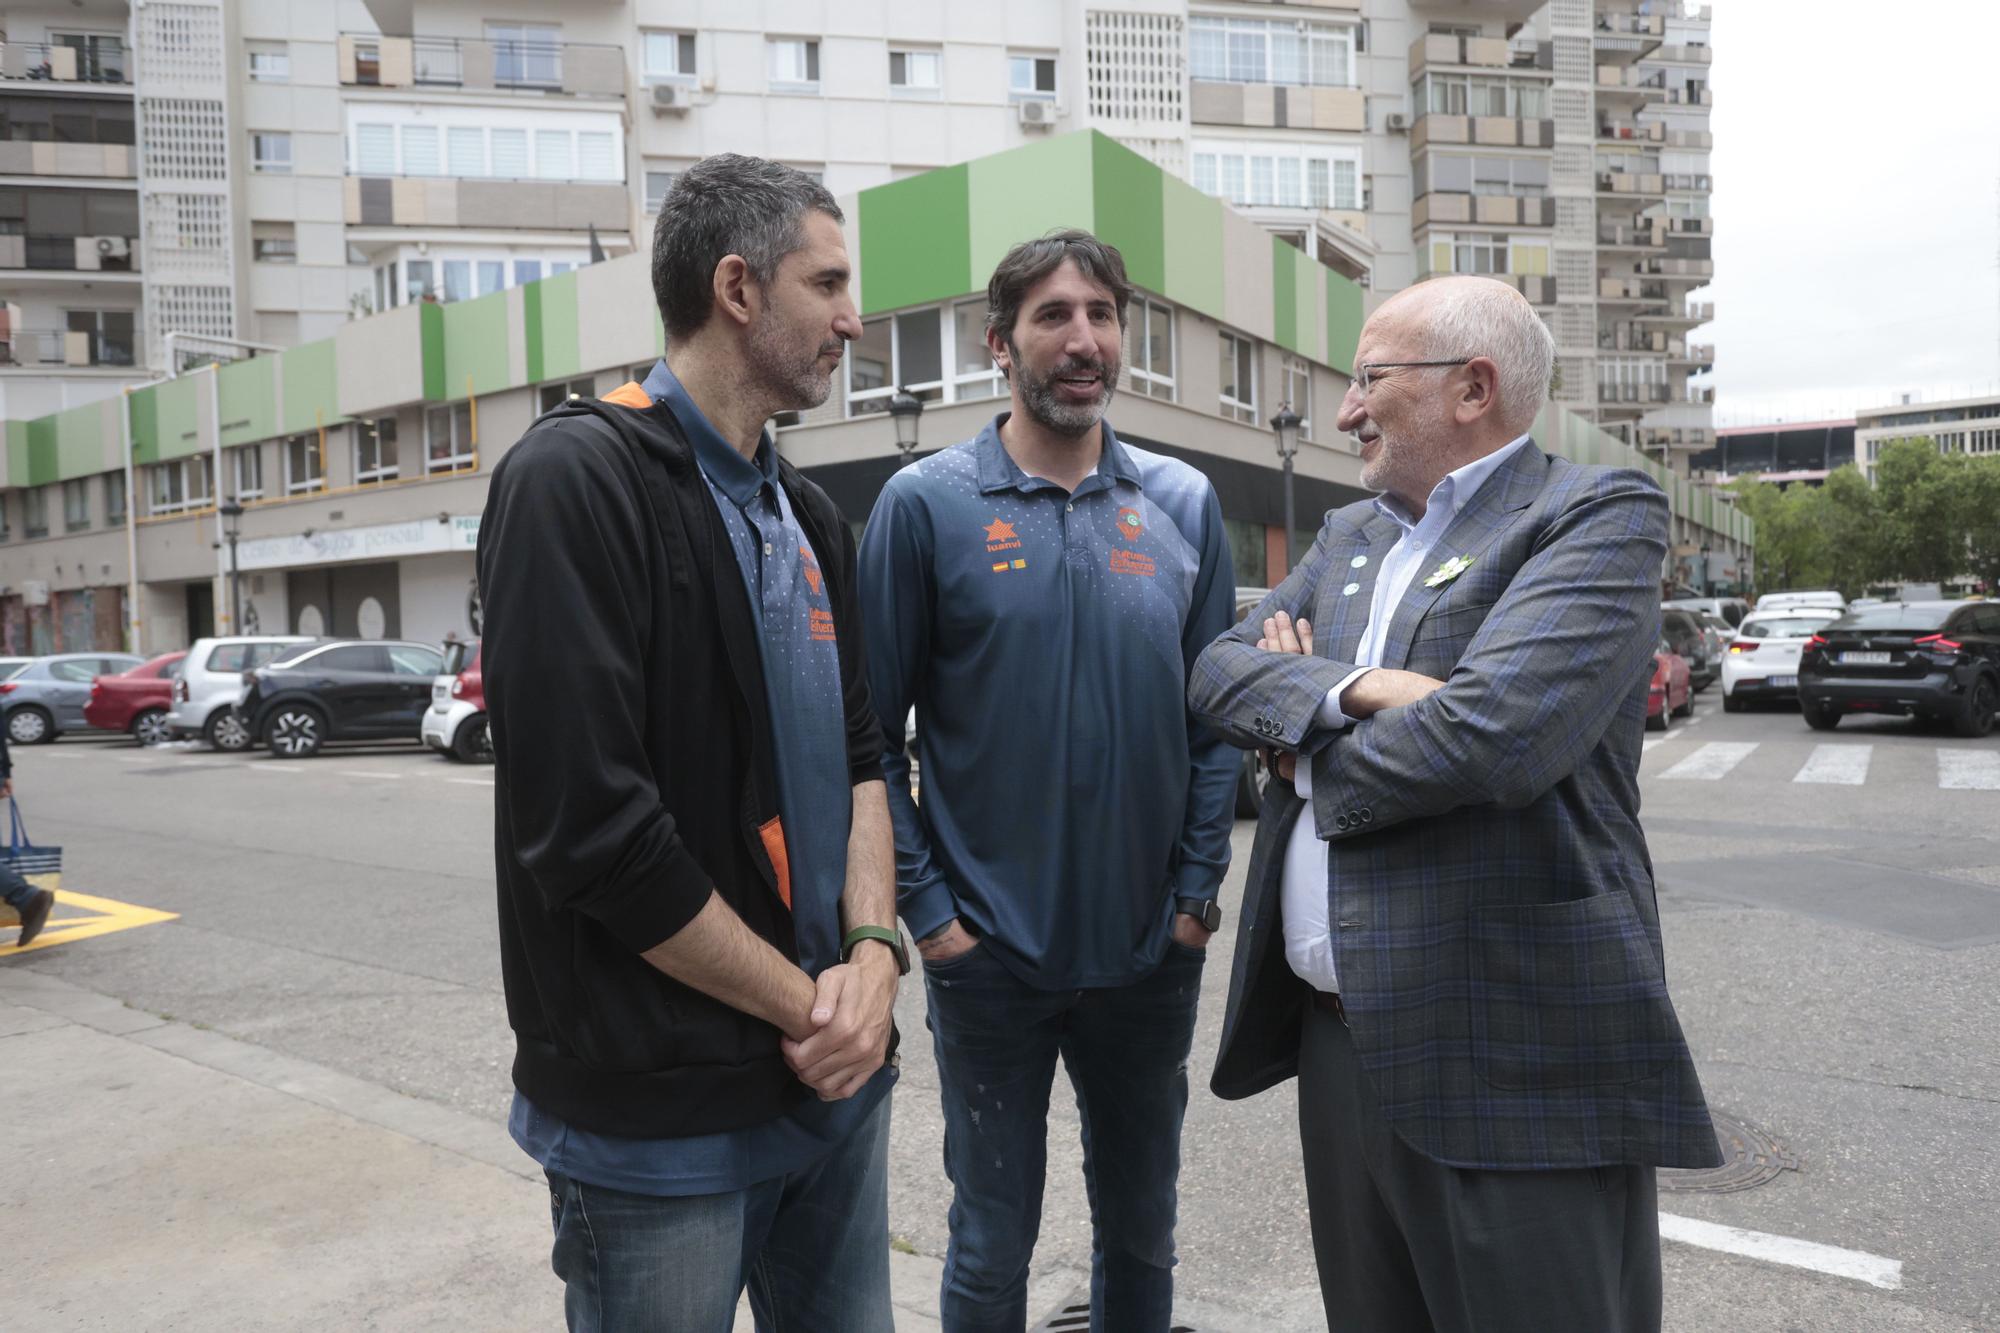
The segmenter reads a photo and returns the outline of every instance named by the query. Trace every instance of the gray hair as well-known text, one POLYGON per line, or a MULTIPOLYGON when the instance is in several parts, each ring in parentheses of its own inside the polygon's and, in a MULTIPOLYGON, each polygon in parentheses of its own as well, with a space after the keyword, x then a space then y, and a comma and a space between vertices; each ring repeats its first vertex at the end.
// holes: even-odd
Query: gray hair
POLYGON ((1517 433, 1528 431, 1548 396, 1555 355, 1555 338, 1529 302, 1510 285, 1492 278, 1454 278, 1427 311, 1423 327, 1424 355, 1427 359, 1491 358, 1499 370, 1499 406, 1503 423, 1517 433))
POLYGON ((652 284, 668 338, 690 337, 706 323, 712 310, 714 273, 721 260, 732 254, 743 258, 750 275, 761 287, 770 284, 783 258, 804 245, 804 217, 815 210, 843 223, 845 215, 823 185, 796 169, 761 158, 722 153, 705 159, 679 175, 661 208, 654 232, 651 268, 652 284))

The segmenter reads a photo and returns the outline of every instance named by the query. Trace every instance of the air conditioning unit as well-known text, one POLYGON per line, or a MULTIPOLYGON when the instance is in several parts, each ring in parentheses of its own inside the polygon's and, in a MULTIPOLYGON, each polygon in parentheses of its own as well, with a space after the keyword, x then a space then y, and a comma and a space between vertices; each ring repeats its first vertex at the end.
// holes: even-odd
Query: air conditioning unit
POLYGON ((1048 128, 1054 126, 1058 117, 1058 109, 1054 102, 1042 99, 1029 99, 1017 103, 1017 112, 1019 123, 1024 127, 1048 128))
POLYGON ((669 83, 662 83, 651 86, 651 106, 656 115, 672 114, 685 115, 692 103, 692 90, 681 85, 669 83))
POLYGON ((1385 119, 1384 126, 1386 132, 1393 133, 1407 132, 1408 126, 1408 118, 1406 114, 1398 112, 1388 113, 1385 119))

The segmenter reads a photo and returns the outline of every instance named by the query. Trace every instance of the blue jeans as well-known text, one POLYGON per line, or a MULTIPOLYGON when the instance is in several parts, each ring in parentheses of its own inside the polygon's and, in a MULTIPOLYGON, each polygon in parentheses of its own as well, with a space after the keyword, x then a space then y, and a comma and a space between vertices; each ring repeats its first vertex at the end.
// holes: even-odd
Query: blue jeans
POLYGON ((1172 943, 1153 974, 1121 988, 1045 991, 1022 984, 981 945, 942 965, 926 964, 928 1015, 939 1071, 945 1128, 944 1161, 954 1192, 940 1306, 945 1333, 1025 1329, 1028 1267, 1039 1231, 1045 1182, 1047 1111, 1058 1053, 1069 1074, 1081 1112, 1085 1180, 1093 1224, 1091 1327, 1094 1333, 1163 1333, 1170 1327, 1180 1136, 1188 1094, 1187 1068, 1204 959, 1200 952, 1172 943))
POLYGON ((886 1099, 839 1148, 806 1170, 731 1193, 680 1197, 648 1196, 600 1187, 548 1171, 555 1236, 551 1265, 565 1284, 565 1312, 571 1333, 728 1333, 747 1283, 758 1333, 889 1333, 893 1328, 889 1284, 886 1173, 890 1099, 886 1099))
POLYGON ((14 868, 12 860, 0 859, 0 900, 17 909, 23 908, 31 901, 38 890, 24 879, 14 868))

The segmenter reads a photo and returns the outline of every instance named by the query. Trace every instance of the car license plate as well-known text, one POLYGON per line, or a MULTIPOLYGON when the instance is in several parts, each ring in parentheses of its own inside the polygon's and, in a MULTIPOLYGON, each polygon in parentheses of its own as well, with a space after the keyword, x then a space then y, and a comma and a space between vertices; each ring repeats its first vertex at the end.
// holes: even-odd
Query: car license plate
POLYGON ((1884 651, 1843 651, 1839 657, 1843 665, 1889 665, 1893 659, 1892 653, 1884 651))
POLYGON ((1766 683, 1770 686, 1785 688, 1797 688, 1799 678, 1795 675, 1769 676, 1766 683))

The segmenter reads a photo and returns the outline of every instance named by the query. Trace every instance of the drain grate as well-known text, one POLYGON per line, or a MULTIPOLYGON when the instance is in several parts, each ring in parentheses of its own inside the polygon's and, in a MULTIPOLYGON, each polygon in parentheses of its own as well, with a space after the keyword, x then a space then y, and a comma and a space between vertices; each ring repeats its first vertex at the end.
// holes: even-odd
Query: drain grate
POLYGON ((1781 1172, 1802 1170, 1801 1159, 1770 1133, 1740 1118, 1711 1110, 1711 1116, 1725 1161, 1717 1168, 1690 1170, 1661 1168, 1657 1173, 1657 1186, 1661 1192, 1689 1193, 1731 1193, 1757 1188, 1777 1178, 1781 1172))
MULTIPOLYGON (((1091 1326, 1089 1287, 1078 1288, 1060 1303, 1056 1310, 1030 1329, 1028 1333, 1087 1333, 1091 1326)), ((1174 1324, 1169 1333, 1198 1333, 1191 1325, 1174 1324)))

